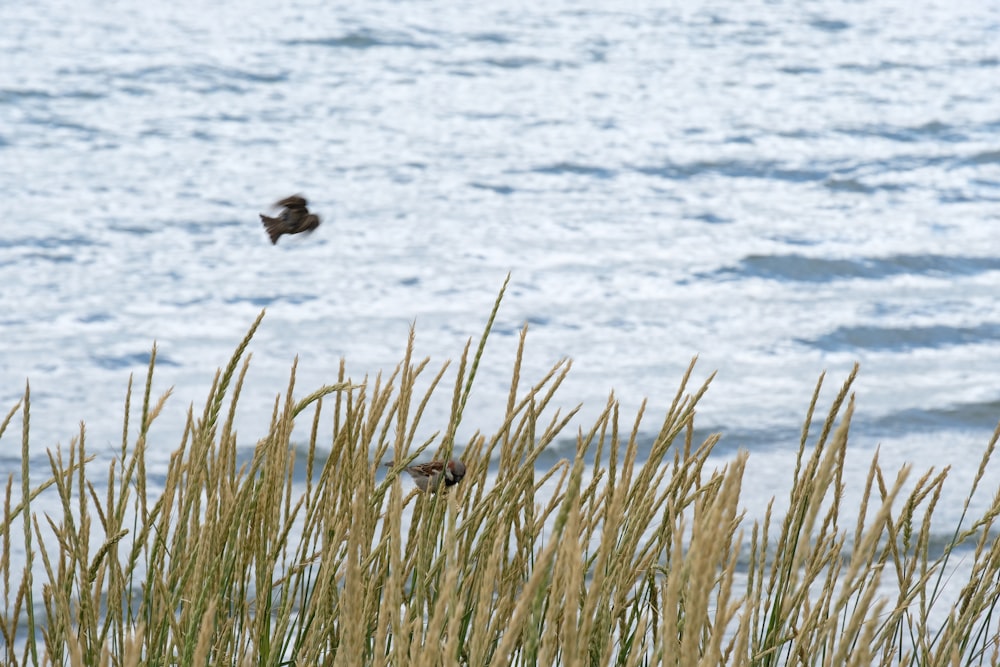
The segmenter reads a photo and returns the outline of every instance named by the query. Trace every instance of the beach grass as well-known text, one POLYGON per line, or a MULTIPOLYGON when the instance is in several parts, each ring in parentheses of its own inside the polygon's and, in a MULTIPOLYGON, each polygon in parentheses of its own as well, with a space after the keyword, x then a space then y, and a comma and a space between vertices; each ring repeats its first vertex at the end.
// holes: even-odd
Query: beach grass
POLYGON ((20 423, 22 472, 5 484, 2 519, 0 663, 13 665, 948 665, 999 663, 1000 537, 995 529, 1000 495, 979 515, 968 512, 973 495, 996 492, 985 483, 998 434, 986 445, 959 524, 944 545, 932 537, 932 519, 949 471, 884 470, 875 452, 866 479, 845 479, 844 464, 854 406, 851 373, 829 406, 819 406, 821 376, 805 419, 793 477, 762 518, 747 518, 739 496, 749 454, 712 455, 719 436, 694 439, 695 412, 712 379, 696 380, 693 361, 665 415, 622 415, 613 395, 586 428, 570 431, 585 416, 550 407, 571 366, 565 360, 532 382, 520 377, 527 332, 522 330, 500 429, 458 442, 457 434, 500 298, 480 339, 441 369, 413 356, 413 337, 394 372, 353 382, 340 365, 331 385, 299 392, 294 371, 274 407, 269 429, 254 444, 238 443, 233 425, 259 317, 215 380, 200 414, 192 410, 164 477, 146 472, 147 443, 170 393, 154 397, 155 346, 143 387, 129 385, 120 450, 112 463, 97 468, 83 428, 65 450, 49 451, 47 469, 30 469, 30 387, 0 422, 0 446, 10 448, 20 423), (456 456, 467 464, 466 479, 445 493, 419 493, 401 469, 411 462, 456 456), (430 396, 450 391, 450 418, 431 439, 416 440, 430 396), (576 453, 545 470, 538 462, 545 449, 574 441, 576 453), (37 511, 39 495, 49 493, 61 512, 37 511), (860 487, 861 506, 845 506, 846 487, 860 487), (310 427, 307 443, 291 440, 297 423, 310 427), (128 422, 133 399, 141 401, 138 423, 128 422), (25 554, 24 568, 11 564, 14 547, 25 554))

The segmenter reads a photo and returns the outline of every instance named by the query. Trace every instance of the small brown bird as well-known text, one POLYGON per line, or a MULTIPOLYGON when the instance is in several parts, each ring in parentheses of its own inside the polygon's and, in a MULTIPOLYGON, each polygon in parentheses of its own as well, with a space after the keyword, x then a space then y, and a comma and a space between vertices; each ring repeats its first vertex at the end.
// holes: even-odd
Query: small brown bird
MULTIPOLYGON (((436 492, 441 486, 450 487, 459 483, 464 477, 466 473, 466 466, 461 460, 453 459, 445 463, 441 461, 434 461, 410 466, 405 469, 410 475, 420 490, 436 492)), ((384 465, 391 467, 395 463, 391 461, 384 465)))
POLYGON ((272 244, 276 244, 282 234, 295 234, 303 232, 310 232, 316 229, 320 223, 320 218, 316 215, 309 212, 307 208, 307 200, 300 195, 292 195, 277 202, 275 206, 284 208, 277 217, 270 217, 260 213, 261 220, 271 240, 272 244))

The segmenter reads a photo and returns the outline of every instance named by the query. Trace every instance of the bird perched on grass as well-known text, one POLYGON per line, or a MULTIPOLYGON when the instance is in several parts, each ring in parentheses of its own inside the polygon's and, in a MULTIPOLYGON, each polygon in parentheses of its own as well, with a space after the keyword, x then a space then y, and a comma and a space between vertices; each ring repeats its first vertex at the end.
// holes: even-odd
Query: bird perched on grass
MULTIPOLYGON (((466 473, 466 466, 461 460, 451 459, 446 464, 442 461, 433 461, 426 463, 413 465, 405 468, 421 491, 430 491, 435 492, 443 486, 447 488, 458 484, 464 477, 466 473)), ((390 467, 394 466, 394 461, 390 461, 384 465, 390 467)))
POLYGON ((284 208, 276 218, 260 214, 261 220, 271 240, 272 244, 276 244, 282 234, 295 234, 303 232, 310 232, 316 229, 320 223, 320 218, 316 215, 309 212, 306 199, 300 195, 293 195, 276 202, 275 206, 284 208))

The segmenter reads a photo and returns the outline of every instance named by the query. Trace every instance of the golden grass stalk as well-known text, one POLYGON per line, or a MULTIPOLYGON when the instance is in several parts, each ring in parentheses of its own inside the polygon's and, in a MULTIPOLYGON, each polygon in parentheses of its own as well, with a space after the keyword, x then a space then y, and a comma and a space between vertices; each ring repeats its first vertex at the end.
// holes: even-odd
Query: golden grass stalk
POLYGON ((4 664, 139 665, 752 665, 985 664, 997 661, 1000 544, 993 524, 1000 513, 1000 493, 981 516, 968 516, 971 498, 985 479, 1000 429, 986 449, 959 524, 943 547, 931 520, 949 471, 928 471, 907 486, 911 470, 884 471, 875 452, 865 480, 846 479, 844 463, 854 405, 849 375, 815 438, 809 433, 823 378, 808 410, 785 511, 747 520, 739 505, 749 454, 742 451, 719 469, 709 463, 718 436, 693 441, 695 411, 712 378, 691 390, 692 361, 663 420, 647 429, 645 407, 627 424, 613 395, 589 428, 565 432, 578 412, 551 408, 570 365, 564 360, 530 386, 520 376, 527 338, 522 333, 498 430, 457 442, 461 422, 500 298, 476 347, 470 341, 455 364, 451 415, 424 443, 415 441, 428 401, 445 384, 449 363, 423 381, 430 361, 413 359, 413 331, 401 363, 390 375, 352 381, 341 364, 330 384, 300 395, 293 366, 286 390, 276 398, 270 427, 254 444, 239 443, 233 427, 258 317, 224 369, 217 373, 200 417, 192 410, 162 479, 153 484, 144 459, 148 438, 170 391, 154 400, 155 345, 146 377, 137 430, 129 431, 132 385, 129 380, 121 451, 106 471, 95 468, 83 426, 67 448, 50 451, 45 475, 30 467, 30 389, 0 423, 0 439, 21 413, 21 484, 8 477, 0 522, 2 599, 0 662, 4 664), (446 494, 417 493, 400 472, 411 460, 454 455, 467 462, 467 479, 446 494), (556 442, 575 442, 574 458, 541 470, 538 458, 556 442), (302 418, 312 425, 308 442, 292 443, 293 426, 302 418), (863 487, 860 507, 844 507, 845 488, 863 487))

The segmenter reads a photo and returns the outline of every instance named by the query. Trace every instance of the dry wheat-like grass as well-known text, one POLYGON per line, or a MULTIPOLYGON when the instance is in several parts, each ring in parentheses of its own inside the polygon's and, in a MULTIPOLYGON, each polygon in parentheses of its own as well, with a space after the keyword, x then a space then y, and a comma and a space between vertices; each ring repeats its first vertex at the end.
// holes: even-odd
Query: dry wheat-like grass
MULTIPOLYGON (((576 433, 576 456, 540 473, 535 463, 575 416, 547 409, 570 366, 562 361, 534 385, 521 387, 522 331, 502 427, 493 436, 476 435, 460 448, 454 440, 500 298, 475 352, 468 344, 458 363, 450 421, 439 438, 414 443, 417 425, 432 393, 438 391, 448 365, 436 373, 422 396, 415 383, 430 363, 412 360, 412 334, 404 360, 389 377, 354 384, 341 367, 336 382, 295 400, 295 367, 284 398, 276 401, 269 431, 256 443, 251 461, 240 463, 233 423, 258 317, 225 370, 218 372, 201 416, 190 415, 159 492, 146 476, 145 451, 148 434, 167 397, 152 398, 153 348, 137 429, 126 421, 119 455, 100 484, 87 452, 84 426, 66 451, 50 452, 47 480, 33 483, 28 464, 30 389, 0 424, 0 438, 20 412, 22 423, 22 478, 7 480, 1 524, 3 590, 0 659, 7 665, 797 665, 996 664, 1000 650, 996 610, 1000 592, 1000 539, 992 528, 1000 510, 1000 494, 983 516, 964 518, 947 545, 931 547, 930 521, 948 471, 924 474, 904 496, 908 468, 888 475, 873 457, 855 526, 842 525, 843 463, 853 409, 852 374, 844 383, 817 438, 809 433, 822 377, 806 418, 787 513, 748 523, 738 507, 747 454, 742 452, 720 470, 707 465, 718 436, 693 442, 694 411, 711 378, 689 394, 693 362, 643 459, 639 460, 642 409, 626 432, 613 395, 589 431, 576 433), (396 476, 403 466, 433 448, 440 459, 459 451, 469 470, 463 483, 447 494, 405 493, 396 476), (942 603, 942 581, 958 548, 972 565, 958 600, 942 603), (312 419, 303 481, 294 480, 301 450, 289 441, 299 418, 312 419), (62 515, 40 517, 31 504, 42 493, 57 493, 62 515), (22 540, 28 563, 22 572, 11 572, 11 540, 22 540), (949 603, 944 624, 933 625, 931 610, 949 603), (380 461, 399 462, 381 481, 380 461), (497 462, 495 481, 485 481, 489 461, 497 462)), ((982 481, 1000 431, 989 442, 969 499, 982 481)))

